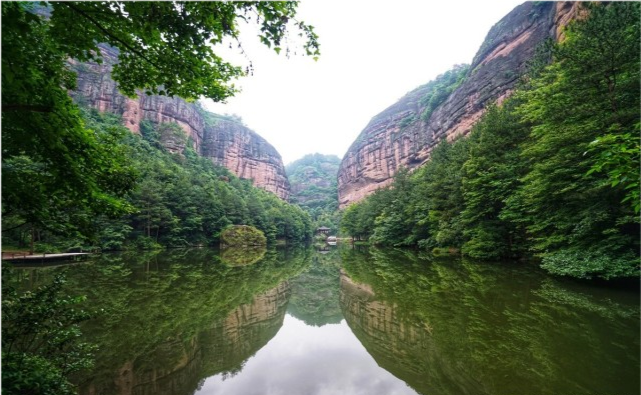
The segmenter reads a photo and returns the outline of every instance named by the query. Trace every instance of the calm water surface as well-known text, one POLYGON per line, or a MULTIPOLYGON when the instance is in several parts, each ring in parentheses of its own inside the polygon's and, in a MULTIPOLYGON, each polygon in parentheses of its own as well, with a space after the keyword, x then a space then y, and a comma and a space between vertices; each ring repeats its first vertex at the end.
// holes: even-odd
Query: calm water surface
POLYGON ((512 263, 479 263, 458 259, 435 258, 407 251, 334 249, 322 252, 303 248, 272 251, 252 251, 250 255, 204 249, 141 254, 106 254, 96 261, 64 268, 20 269, 15 276, 27 288, 48 282, 58 270, 67 270, 69 293, 88 295, 87 307, 100 313, 83 328, 87 340, 98 345, 96 368, 76 378, 81 394, 174 394, 178 395, 207 394, 416 394, 631 395, 639 393, 639 289, 588 284, 551 277, 528 265, 512 263))

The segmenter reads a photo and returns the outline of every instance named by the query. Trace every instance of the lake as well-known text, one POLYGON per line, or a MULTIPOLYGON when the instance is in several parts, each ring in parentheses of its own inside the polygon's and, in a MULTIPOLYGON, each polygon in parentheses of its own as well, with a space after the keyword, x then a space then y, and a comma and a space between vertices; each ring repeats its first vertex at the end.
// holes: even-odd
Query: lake
POLYGON ((178 395, 251 394, 415 394, 630 395, 639 393, 639 287, 588 283, 553 277, 528 264, 512 262, 489 263, 449 257, 441 258, 406 250, 356 249, 346 246, 318 251, 312 248, 257 250, 247 253, 203 249, 107 254, 89 262, 63 267, 16 270, 14 279, 29 289, 48 282, 57 271, 66 270, 68 293, 87 296, 86 308, 96 315, 82 327, 86 340, 98 345, 95 368, 75 378, 83 395, 173 394, 178 395))

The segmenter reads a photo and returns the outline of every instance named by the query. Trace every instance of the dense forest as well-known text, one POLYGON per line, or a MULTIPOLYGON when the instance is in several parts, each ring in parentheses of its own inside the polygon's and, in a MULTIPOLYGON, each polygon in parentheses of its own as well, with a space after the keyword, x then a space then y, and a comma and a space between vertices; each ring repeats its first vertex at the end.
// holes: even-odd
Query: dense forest
POLYGON ((290 202, 297 205, 310 214, 315 228, 323 226, 329 227, 334 234, 338 232, 340 214, 338 210, 337 185, 337 174, 341 159, 334 155, 325 155, 316 153, 307 155, 291 163, 286 166, 287 175, 290 182, 292 194, 290 202))
POLYGON ((113 218, 105 214, 94 215, 70 205, 64 213, 57 214, 66 216, 58 222, 59 228, 18 226, 23 219, 17 215, 3 215, 3 225, 11 230, 3 233, 3 244, 22 246, 29 244, 33 230, 36 250, 44 252, 61 251, 82 247, 97 246, 104 250, 140 248, 146 249, 162 246, 179 247, 201 245, 217 245, 221 231, 228 225, 237 224, 253 225, 263 232, 271 244, 279 239, 302 242, 312 236, 311 220, 308 214, 295 205, 288 204, 269 192, 253 187, 251 181, 240 179, 223 167, 212 164, 211 161, 196 154, 188 142, 178 145, 185 146, 183 153, 171 153, 161 144, 161 140, 186 138, 180 126, 174 123, 154 124, 145 120, 142 125, 142 136, 133 135, 123 126, 120 116, 82 108, 81 113, 85 126, 102 140, 110 140, 112 150, 125 154, 121 167, 132 179, 133 189, 125 195, 124 204, 128 214, 113 218), (76 225, 82 232, 69 230, 72 224, 76 225))
POLYGON ((468 136, 453 142, 443 141, 435 147, 428 162, 412 173, 402 169, 395 175, 394 184, 345 209, 341 224, 343 230, 356 238, 368 239, 374 244, 457 251, 467 256, 484 259, 521 258, 539 258, 542 267, 552 273, 582 278, 610 278, 639 276, 639 208, 640 56, 639 3, 614 3, 587 6, 588 18, 569 24, 564 41, 541 48, 515 93, 501 105, 491 105, 468 136))

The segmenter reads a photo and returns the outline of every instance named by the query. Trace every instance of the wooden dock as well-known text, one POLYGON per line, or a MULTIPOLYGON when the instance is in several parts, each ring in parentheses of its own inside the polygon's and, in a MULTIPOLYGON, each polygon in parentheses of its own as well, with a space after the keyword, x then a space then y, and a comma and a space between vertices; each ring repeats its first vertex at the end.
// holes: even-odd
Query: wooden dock
POLYGON ((65 253, 35 254, 31 255, 27 253, 2 253, 2 261, 18 263, 34 263, 38 262, 43 263, 48 262, 70 260, 74 260, 83 259, 92 254, 80 252, 78 253, 65 253))

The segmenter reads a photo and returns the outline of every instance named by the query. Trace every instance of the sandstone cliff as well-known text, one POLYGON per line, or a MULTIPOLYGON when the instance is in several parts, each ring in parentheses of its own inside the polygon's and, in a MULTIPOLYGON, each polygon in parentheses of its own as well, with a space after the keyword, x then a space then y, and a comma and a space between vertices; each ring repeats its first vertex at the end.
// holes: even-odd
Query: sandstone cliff
POLYGON ((290 186, 280 154, 263 138, 253 131, 235 121, 214 116, 215 115, 208 113, 200 152, 204 156, 210 158, 214 163, 225 167, 241 178, 253 180, 254 184, 271 192, 285 200, 289 200, 290 186))
MULTIPOLYGON (((122 116, 124 125, 134 133, 141 133, 140 125, 143 120, 148 120, 156 124, 174 122, 178 124, 192 143, 194 149, 202 155, 211 159, 213 163, 226 167, 240 178, 251 179, 255 185, 275 194, 285 201, 289 198, 289 184, 280 154, 263 138, 253 131, 232 119, 206 112, 196 104, 189 103, 177 97, 149 96, 141 94, 136 99, 128 98, 120 93, 115 82, 111 77, 111 67, 117 60, 117 49, 101 45, 103 64, 70 62, 78 75, 77 89, 70 93, 76 101, 104 112, 111 112, 122 116)), ((178 150, 173 141, 163 142, 170 151, 178 150)))
POLYGON ((563 26, 577 14, 578 3, 560 2, 527 2, 517 7, 492 27, 473 60, 463 81, 434 109, 425 115, 427 104, 424 98, 431 93, 433 86, 427 84, 412 91, 371 120, 346 153, 341 163, 338 176, 339 203, 341 208, 360 200, 379 188, 388 185, 397 170, 402 166, 413 169, 426 162, 433 147, 443 138, 450 140, 467 135, 476 121, 481 117, 487 105, 493 102, 500 102, 509 95, 540 44, 549 39, 561 39, 563 26))

